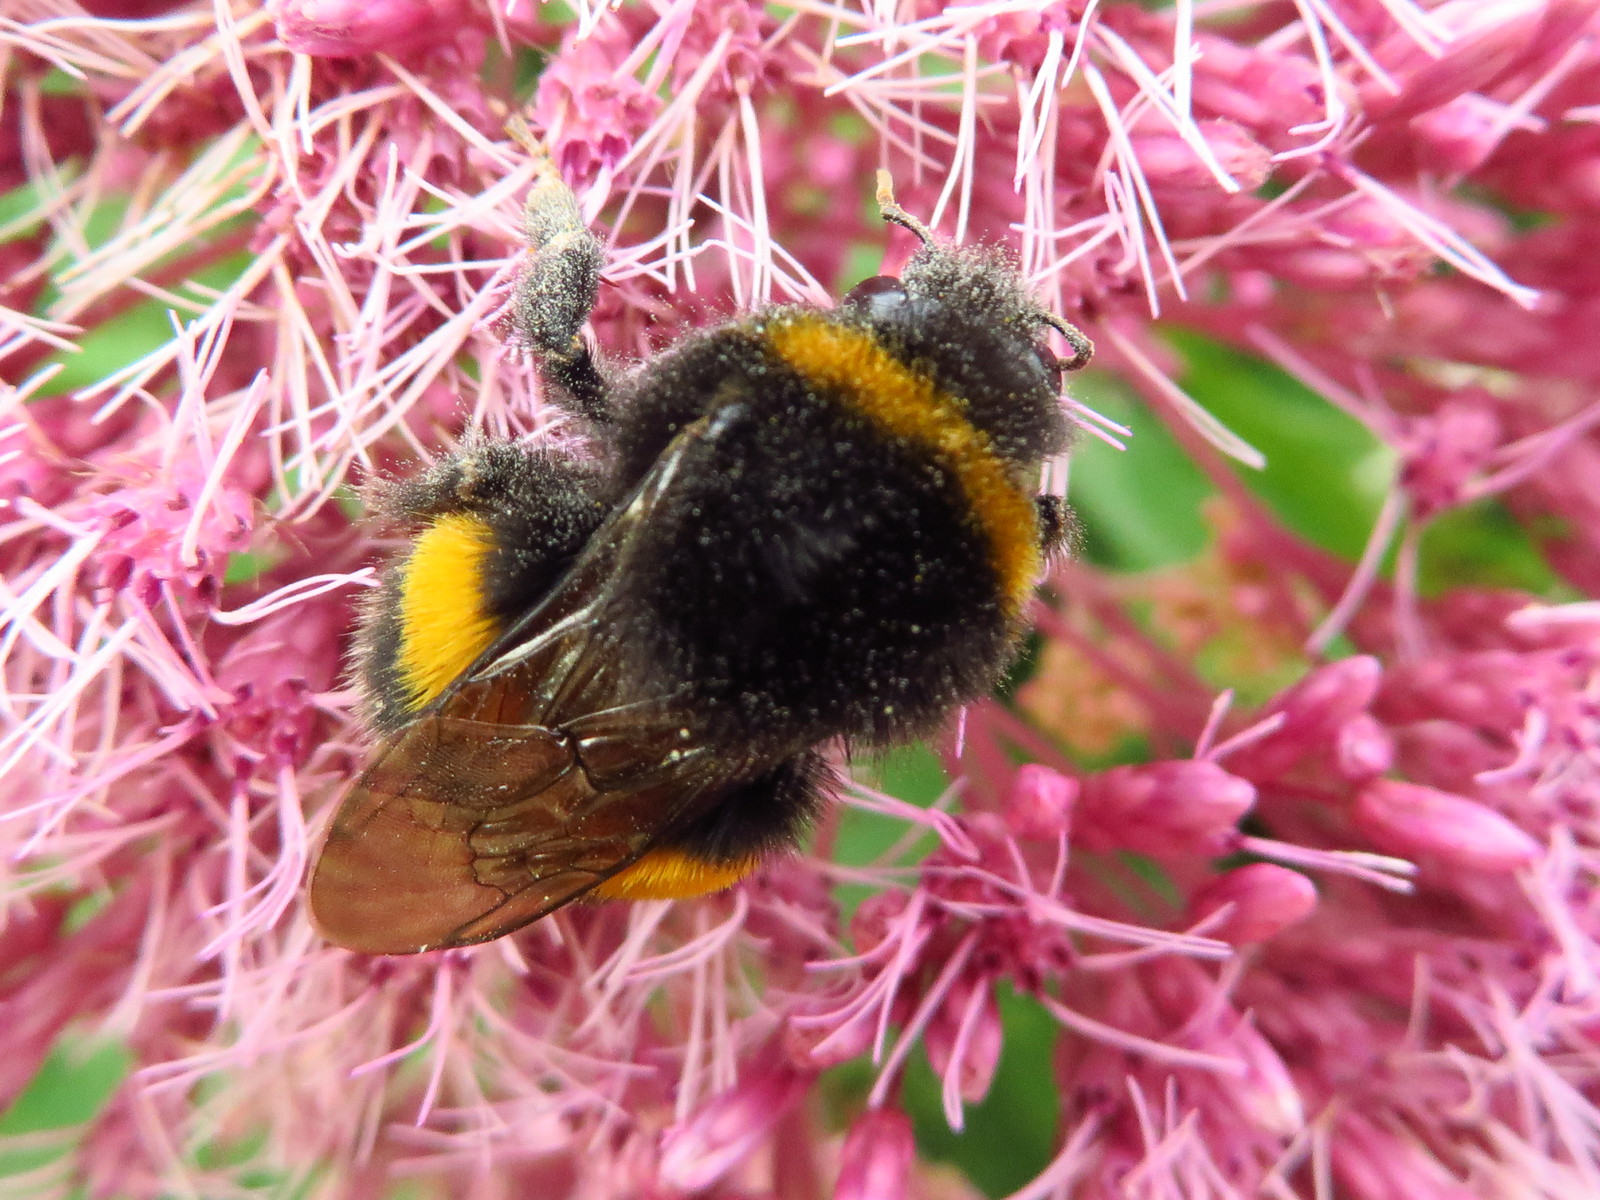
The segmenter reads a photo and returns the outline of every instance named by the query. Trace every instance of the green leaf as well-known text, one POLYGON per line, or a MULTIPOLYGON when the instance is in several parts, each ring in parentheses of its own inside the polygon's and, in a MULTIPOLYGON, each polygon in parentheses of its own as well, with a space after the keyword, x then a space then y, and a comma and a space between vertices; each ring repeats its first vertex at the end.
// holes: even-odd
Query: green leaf
POLYGON ((1566 598, 1567 591, 1527 532, 1500 503, 1490 500, 1441 514, 1422 533, 1419 556, 1419 586, 1424 595, 1433 596, 1458 586, 1515 588, 1550 598, 1566 598))
MULTIPOLYGON (((147 300, 134 305, 117 316, 94 325, 77 336, 75 352, 60 352, 48 361, 62 363, 62 369, 37 393, 42 396, 71 393, 96 384, 172 341, 176 334, 168 305, 155 300, 147 300)), ((253 260, 248 253, 239 253, 224 258, 193 276, 194 281, 210 288, 225 290, 241 276, 253 260)))
POLYGON ((275 557, 266 553, 252 552, 236 552, 229 555, 223 581, 225 585, 245 584, 254 581, 275 565, 275 557))
POLYGON ((34 1170, 66 1153, 77 1139, 69 1132, 89 1122, 102 1111, 131 1068, 132 1055, 122 1043, 68 1036, 58 1040, 27 1087, 0 1118, 0 1139, 57 1130, 65 1134, 59 1141, 14 1149, 0 1148, 0 1177, 34 1170))
POLYGON ((1059 1086, 1052 1067, 1059 1030, 1055 1021, 1038 1002, 1003 985, 995 993, 1004 1029, 1003 1049, 990 1091, 981 1104, 966 1106, 964 1132, 957 1134, 948 1128, 943 1110, 940 1084, 920 1047, 908 1063, 903 1083, 903 1105, 913 1121, 918 1148, 925 1157, 958 1165, 975 1185, 992 1197, 1007 1196, 1034 1178, 1047 1166, 1057 1149, 1061 1111, 1059 1086))
POLYGON ((1210 536, 1199 509, 1213 489, 1161 423, 1116 380, 1099 372, 1075 378, 1072 387, 1075 398, 1132 431, 1124 451, 1083 433, 1072 455, 1069 499, 1082 529, 1082 557, 1097 565, 1121 571, 1143 571, 1190 560, 1203 550, 1210 536))
MULTIPOLYGON (((948 789, 950 780, 938 758, 925 744, 915 744, 858 764, 858 774, 872 787, 920 807, 928 807, 948 789)), ((835 861, 848 866, 865 866, 877 861, 907 833, 907 823, 897 818, 865 811, 850 805, 842 805, 833 856, 835 861)), ((834 891, 844 922, 848 922, 858 905, 875 890, 862 884, 839 884, 834 891)), ((923 834, 900 861, 902 865, 919 862, 936 844, 932 833, 923 834)))
POLYGON ((1266 467, 1258 471, 1233 463, 1242 481, 1290 529, 1324 549, 1352 561, 1360 557, 1397 468, 1396 454, 1360 423, 1276 367, 1187 330, 1168 329, 1166 335, 1188 363, 1180 383, 1195 400, 1266 457, 1266 467))

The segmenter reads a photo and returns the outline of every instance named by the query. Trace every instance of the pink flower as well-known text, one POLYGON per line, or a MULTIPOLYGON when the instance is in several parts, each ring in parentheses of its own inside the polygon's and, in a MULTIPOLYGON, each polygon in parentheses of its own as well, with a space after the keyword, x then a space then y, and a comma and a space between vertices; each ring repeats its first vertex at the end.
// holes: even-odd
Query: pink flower
POLYGON ((907 1187, 914 1151, 911 1123, 903 1114, 892 1110, 868 1111, 852 1125, 841 1154, 841 1168, 834 1194, 835 1200, 899 1200, 908 1195, 907 1187))
POLYGON ((1068 830, 1072 812, 1080 793, 1079 781, 1045 766, 1031 763, 1020 767, 1012 781, 1006 812, 1008 822, 1019 836, 1037 838, 1053 837, 1068 830))
POLYGON ((291 49, 311 56, 350 57, 409 49, 436 40, 465 16, 464 5, 457 0, 282 0, 275 15, 278 37, 291 49))
POLYGON ((1220 850, 1240 819, 1254 806, 1256 791, 1250 783, 1207 761, 1175 761, 1116 768, 1084 780, 1080 797, 1081 824, 1095 849, 1122 844, 1148 852, 1179 848, 1191 852, 1208 844, 1220 850))
POLYGON ((716 1097, 687 1120, 671 1127, 662 1141, 660 1169, 661 1179, 670 1187, 699 1192, 719 1180, 769 1139, 775 1126, 803 1096, 810 1079, 782 1063, 774 1070, 748 1077, 735 1088, 716 1097))
POLYGON ((570 33, 566 52, 558 56, 542 74, 533 107, 534 116, 550 140, 554 156, 569 179, 590 179, 599 171, 615 169, 661 109, 660 100, 630 75, 618 71, 634 47, 634 40, 618 28, 610 27, 584 38, 570 33))
POLYGON ((1316 888, 1305 875, 1270 863, 1254 863, 1219 875, 1190 901, 1191 920, 1198 925, 1214 914, 1222 915, 1221 925, 1213 926, 1214 935, 1237 944, 1264 941, 1308 916, 1317 903, 1316 888))
POLYGON ((1539 855, 1539 844, 1509 821, 1481 805, 1440 790, 1396 781, 1378 780, 1361 791, 1354 820, 1382 848, 1444 861, 1448 866, 1487 871, 1512 871, 1532 864, 1539 855))
POLYGON ((1279 777, 1297 763, 1333 747, 1347 723, 1361 716, 1377 692, 1381 667, 1377 660, 1366 656, 1346 659, 1318 669, 1271 704, 1266 713, 1281 720, 1276 727, 1228 759, 1230 771, 1253 780, 1265 781, 1279 777))
POLYGON ((67 1074, 74 1097, 110 1094, 41 1172, 46 1190, 126 1197, 235 1194, 312 1179, 329 1195, 666 1197, 955 1195, 978 1158, 1013 1170, 988 1189, 1030 1200, 1322 1195, 1369 1199, 1600 1195, 1600 908, 1600 233, 1600 12, 1591 0, 1351 0, 1209 6, 1187 0, 770 7, 745 0, 542 6, 527 0, 282 0, 268 7, 181 0, 31 0, 1 25, 0 450, 0 1029, 0 1104, 67 1074), (386 960, 332 949, 307 921, 303 881, 333 806, 370 751, 343 663, 354 614, 399 535, 363 520, 363 491, 480 433, 584 452, 583 438, 499 331, 524 255, 521 205, 535 170, 511 117, 543 140, 608 252, 588 331, 615 372, 695 328, 772 303, 825 303, 864 276, 900 270, 913 247, 869 203, 877 167, 941 238, 1002 244, 1043 306, 1085 326, 1099 352, 1067 388, 1080 437, 1043 481, 1074 504, 1083 535, 1033 601, 1024 664, 921 750, 856 765, 807 847, 725 893, 679 904, 576 905, 488 946, 386 960), (987 1143, 995 1114, 1019 1111, 1013 1062, 1061 1104, 1056 1126, 987 1143), (951 1128, 956 1164, 923 1161, 951 1128), (129 1067, 95 1076, 93 1046, 129 1067))

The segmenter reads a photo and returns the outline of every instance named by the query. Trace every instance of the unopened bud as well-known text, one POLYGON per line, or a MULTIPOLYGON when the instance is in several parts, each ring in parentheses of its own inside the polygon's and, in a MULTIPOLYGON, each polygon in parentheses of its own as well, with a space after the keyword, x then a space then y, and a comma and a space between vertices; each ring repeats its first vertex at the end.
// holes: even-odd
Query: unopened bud
POLYGON ((1229 1089, 1252 1119, 1252 1123, 1286 1138, 1299 1134, 1304 1127, 1305 1117, 1304 1105, 1294 1080, 1282 1058, 1265 1037, 1247 1020, 1241 1019, 1234 1028, 1230 1039, 1233 1050, 1246 1066, 1246 1074, 1237 1089, 1229 1089))
POLYGON ((859 1057, 869 1050, 875 1035, 875 1025, 871 1019, 845 1013, 837 1024, 822 1023, 804 1019, 804 1014, 793 1014, 783 1027, 782 1043, 785 1053, 796 1067, 809 1070, 824 1070, 859 1057))
POLYGON ((1344 724, 1337 734, 1334 751, 1334 765, 1339 775, 1346 780, 1359 782, 1382 775, 1392 768, 1395 756, 1394 739, 1385 727, 1369 714, 1361 713, 1344 724))
POLYGON ((666 1131, 662 1144, 659 1172, 663 1182, 686 1191, 696 1191, 710 1186, 745 1159, 768 1138, 779 1121, 803 1095, 811 1078, 782 1063, 774 1069, 753 1075, 715 1097, 686 1120, 666 1131))
POLYGON ((456 0, 285 0, 277 12, 276 27, 279 40, 292 51, 320 57, 353 57, 408 48, 424 40, 446 40, 456 31, 460 14, 456 0))
MULTIPOLYGON (((1191 144, 1174 131, 1135 134, 1130 140, 1141 168, 1152 187, 1158 190, 1221 192, 1221 183, 1191 144)), ((1214 119, 1197 122, 1198 130, 1218 165, 1246 192, 1254 191, 1266 181, 1271 169, 1271 152, 1257 142, 1238 124, 1228 120, 1214 119)))
POLYGON ((914 1154, 913 1132, 910 1119, 896 1110, 879 1109, 866 1112, 851 1127, 841 1152, 841 1168, 834 1195, 835 1200, 900 1200, 908 1194, 909 1177, 914 1154))
POLYGON ((1420 785, 1390 780, 1379 780, 1367 785, 1357 801, 1354 823, 1380 848, 1395 853, 1435 857, 1469 869, 1497 872, 1515 871, 1537 860, 1541 845, 1510 821, 1485 806, 1461 796, 1420 785))
POLYGON ((1508 130, 1503 105, 1474 93, 1459 96, 1447 104, 1413 118, 1411 125, 1418 135, 1418 148, 1429 166, 1454 174, 1464 174, 1475 170, 1483 164, 1500 143, 1508 130))
POLYGON ((1375 657, 1356 656, 1322 666, 1282 694, 1268 708, 1265 715, 1283 714, 1283 724, 1274 732, 1238 750, 1227 759, 1230 770, 1251 780, 1264 781, 1278 778, 1303 759, 1328 748, 1348 721, 1367 709, 1377 692, 1383 668, 1375 657))
POLYGON ((1307 877, 1291 869, 1270 863, 1255 863, 1226 872, 1213 880, 1195 895, 1190 905, 1190 920, 1196 922, 1226 906, 1232 906, 1220 925, 1208 931, 1209 935, 1236 944, 1264 941, 1308 916, 1317 903, 1317 889, 1307 877))
POLYGON ((1470 788, 1476 774, 1505 765, 1507 755, 1503 748, 1491 743, 1475 729, 1450 720, 1426 720, 1406 724, 1397 731, 1397 763, 1405 776, 1447 789, 1470 788))
MULTIPOLYGON (((932 1019, 924 1036, 924 1045, 935 1074, 946 1080, 947 1094, 951 1081, 955 1085, 953 1094, 966 1103, 980 1103, 988 1093, 999 1061, 1004 1035, 1000 1014, 992 995, 992 980, 981 975, 954 989, 932 1019)), ((959 1105, 955 1105, 953 1128, 959 1131, 959 1105)))
POLYGON ((1079 785, 1077 780, 1051 768, 1036 764, 1026 764, 1017 771, 1007 797, 1005 812, 1006 822, 1018 836, 1044 839, 1053 838, 1067 830, 1072 810, 1078 798, 1079 785))
POLYGON ((1233 830, 1239 819, 1254 806, 1256 792, 1249 782, 1206 760, 1172 760, 1136 766, 1114 768, 1083 780, 1080 799, 1086 816, 1103 837, 1109 836, 1115 844, 1137 849, 1168 849, 1175 842, 1188 846, 1213 843, 1233 830))

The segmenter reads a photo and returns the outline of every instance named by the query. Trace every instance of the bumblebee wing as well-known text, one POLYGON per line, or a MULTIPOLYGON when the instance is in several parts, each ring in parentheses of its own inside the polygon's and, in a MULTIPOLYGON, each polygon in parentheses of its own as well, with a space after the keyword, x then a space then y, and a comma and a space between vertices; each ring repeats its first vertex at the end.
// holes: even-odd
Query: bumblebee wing
MULTIPOLYGON (((319 858, 310 886, 310 907, 317 926, 332 942, 359 952, 382 954, 408 953, 471 942, 460 931, 504 908, 514 893, 479 879, 472 840, 475 830, 495 811, 491 800, 511 779, 537 796, 570 776, 576 764, 568 747, 550 730, 502 728, 432 713, 416 721, 382 747, 341 804, 319 858)), ((551 907, 582 891, 585 881, 550 876, 540 891, 551 907)))
MULTIPOLYGON (((508 727, 440 713, 423 717, 386 745, 341 805, 310 884, 311 910, 322 933, 342 947, 366 953, 395 954, 472 944, 507 934, 583 894, 637 859, 702 797, 729 783, 728 763, 704 749, 686 751, 673 761, 662 747, 677 739, 677 728, 641 723, 643 705, 585 717, 583 738, 537 726, 508 727), (594 779, 578 755, 584 745, 626 752, 628 767, 594 779)), ((516 685, 508 675, 486 685, 495 691, 516 685)))
POLYGON ((310 882, 310 906, 317 925, 332 942, 359 952, 393 954, 472 944, 504 935, 576 898, 633 862, 716 792, 752 768, 697 741, 694 723, 676 696, 628 694, 636 686, 619 673, 615 626, 604 617, 620 571, 625 571, 638 533, 711 430, 703 420, 681 432, 626 506, 599 530, 561 583, 420 715, 384 744, 341 804, 310 882))

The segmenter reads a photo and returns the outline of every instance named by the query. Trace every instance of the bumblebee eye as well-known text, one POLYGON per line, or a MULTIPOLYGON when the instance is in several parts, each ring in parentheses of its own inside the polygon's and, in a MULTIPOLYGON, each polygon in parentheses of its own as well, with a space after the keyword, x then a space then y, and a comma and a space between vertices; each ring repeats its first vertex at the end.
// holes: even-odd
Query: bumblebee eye
POLYGON ((841 305, 863 310, 869 318, 880 318, 888 316, 901 305, 907 302, 907 293, 898 278, 880 275, 868 278, 857 285, 844 296, 841 305))
POLYGON ((1032 349, 1050 381, 1055 392, 1059 393, 1062 387, 1064 372, 1061 362, 1046 342, 1041 339, 1032 343, 1032 349))

